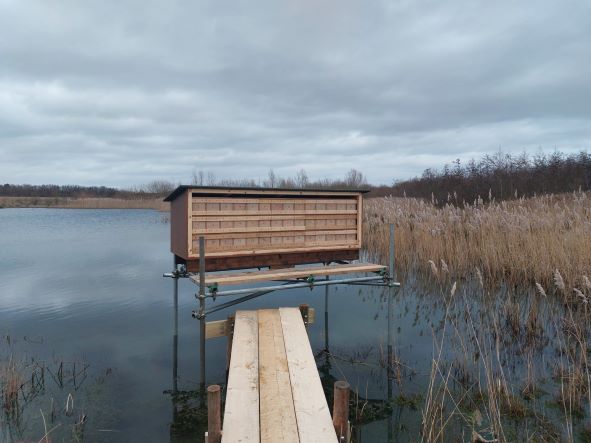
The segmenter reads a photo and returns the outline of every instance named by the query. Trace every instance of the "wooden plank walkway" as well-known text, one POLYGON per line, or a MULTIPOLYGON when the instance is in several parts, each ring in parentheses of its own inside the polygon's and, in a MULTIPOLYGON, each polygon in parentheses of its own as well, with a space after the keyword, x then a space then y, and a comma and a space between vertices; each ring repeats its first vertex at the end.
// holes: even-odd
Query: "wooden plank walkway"
MULTIPOLYGON (((262 281, 285 280, 304 278, 310 276, 322 276, 343 274, 373 272, 380 272, 386 266, 368 263, 356 263, 354 264, 346 264, 323 266, 312 266, 292 268, 276 269, 265 271, 259 271, 228 273, 220 273, 206 274, 205 283, 209 285, 216 283, 219 285, 233 285, 258 282, 262 281)), ((194 283, 199 284, 199 275, 194 275, 190 278, 194 283)))
POLYGON ((337 438, 301 313, 298 308, 282 308, 254 311, 236 311, 225 410, 223 424, 222 443, 250 442, 267 443, 337 443, 337 438))

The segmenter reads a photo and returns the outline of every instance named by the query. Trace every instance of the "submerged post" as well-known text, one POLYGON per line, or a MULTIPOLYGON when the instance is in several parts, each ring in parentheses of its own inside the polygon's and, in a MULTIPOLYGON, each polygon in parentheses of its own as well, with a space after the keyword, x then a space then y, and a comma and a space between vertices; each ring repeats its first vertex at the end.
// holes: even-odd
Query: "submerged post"
POLYGON ((219 385, 212 385, 207 388, 208 425, 208 432, 207 443, 221 443, 221 389, 219 385))
POLYGON ((348 432, 349 424, 348 426, 349 408, 349 399, 350 385, 345 381, 337 381, 334 385, 333 421, 333 423, 339 442, 348 442, 348 432))
POLYGON ((199 241, 199 297, 198 295, 200 307, 199 313, 200 325, 200 382, 202 393, 205 388, 205 345, 206 333, 205 304, 205 248, 205 240, 203 236, 199 236, 199 241))

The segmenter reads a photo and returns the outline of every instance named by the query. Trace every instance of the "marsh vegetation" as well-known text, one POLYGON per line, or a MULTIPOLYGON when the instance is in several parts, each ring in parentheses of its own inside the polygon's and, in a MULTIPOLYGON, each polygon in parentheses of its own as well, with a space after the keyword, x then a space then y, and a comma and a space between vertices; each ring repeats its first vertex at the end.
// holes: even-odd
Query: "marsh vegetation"
MULTIPOLYGON (((396 228, 396 256, 400 279, 415 291, 417 319, 422 311, 432 336, 431 363, 421 395, 421 419, 409 441, 439 442, 448 441, 498 442, 515 441, 591 441, 591 382, 589 358, 591 282, 588 275, 591 270, 591 199, 588 193, 576 192, 557 196, 549 195, 496 203, 493 197, 478 199, 473 205, 455 204, 451 195, 447 204, 408 198, 371 199, 365 202, 365 246, 369 255, 385 261, 388 250, 388 223, 394 223, 396 228)), ((408 391, 421 367, 396 379, 400 392, 408 391)), ((401 368, 398 360, 388 362, 392 369, 401 368)), ((397 297, 410 297, 404 289, 397 297)))

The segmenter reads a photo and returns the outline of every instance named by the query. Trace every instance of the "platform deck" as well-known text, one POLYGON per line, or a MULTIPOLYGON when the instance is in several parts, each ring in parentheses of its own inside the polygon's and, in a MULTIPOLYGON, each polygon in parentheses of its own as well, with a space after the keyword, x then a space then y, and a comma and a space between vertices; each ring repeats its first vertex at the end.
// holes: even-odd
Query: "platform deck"
MULTIPOLYGON (((385 268, 385 266, 368 263, 355 263, 353 264, 343 264, 324 266, 311 266, 288 268, 275 269, 264 271, 236 272, 237 273, 214 273, 206 274, 205 279, 206 286, 216 283, 219 285, 234 285, 277 280, 288 280, 313 276, 315 277, 333 275, 372 272, 379 272, 385 268)), ((192 275, 191 279, 194 283, 199 284, 199 275, 192 275)))
POLYGON ((301 313, 297 307, 252 311, 236 311, 225 410, 223 424, 222 443, 250 442, 287 443, 338 442, 301 313))

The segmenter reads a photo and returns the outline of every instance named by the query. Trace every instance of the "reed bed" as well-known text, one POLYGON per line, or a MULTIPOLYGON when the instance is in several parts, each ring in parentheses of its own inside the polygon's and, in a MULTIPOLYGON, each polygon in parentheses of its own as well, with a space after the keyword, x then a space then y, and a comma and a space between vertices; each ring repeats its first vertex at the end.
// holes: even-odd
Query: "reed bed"
POLYGON ((365 200, 364 247, 371 258, 386 262, 388 255, 389 223, 395 223, 396 267, 402 278, 411 275, 432 275, 432 268, 453 269, 452 278, 483 278, 486 285, 530 285, 536 282, 546 285, 553 283, 557 270, 571 290, 585 286, 591 273, 591 194, 582 192, 572 194, 548 195, 510 201, 484 203, 481 199, 472 205, 458 206, 450 203, 438 208, 434 203, 412 198, 377 198, 365 200))

